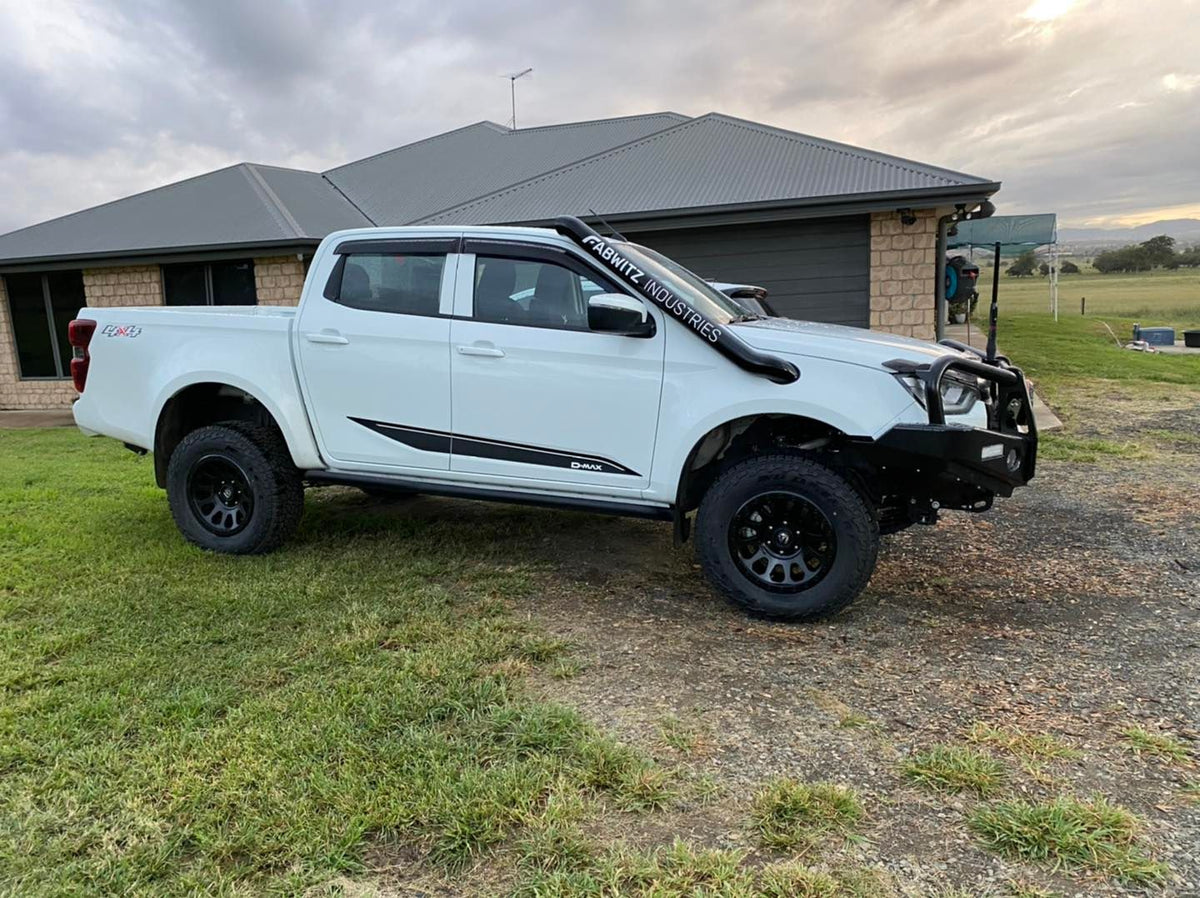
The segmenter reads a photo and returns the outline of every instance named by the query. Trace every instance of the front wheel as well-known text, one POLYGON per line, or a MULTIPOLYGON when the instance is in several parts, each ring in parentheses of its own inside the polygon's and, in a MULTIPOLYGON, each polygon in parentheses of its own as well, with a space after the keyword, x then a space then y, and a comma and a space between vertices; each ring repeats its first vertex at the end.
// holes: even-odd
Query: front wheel
POLYGON ((187 540, 203 548, 228 554, 260 554, 273 550, 295 530, 303 510, 303 483, 277 430, 236 420, 199 428, 180 441, 168 462, 167 483, 168 501, 177 526, 187 540))
POLYGON ((875 567, 879 541, 878 522, 858 490, 834 471, 801 455, 775 454, 750 458, 734 465, 718 478, 705 495, 698 513, 696 543, 698 556, 708 578, 727 597, 756 614, 777 619, 802 620, 833 614, 853 601, 865 587, 875 567))

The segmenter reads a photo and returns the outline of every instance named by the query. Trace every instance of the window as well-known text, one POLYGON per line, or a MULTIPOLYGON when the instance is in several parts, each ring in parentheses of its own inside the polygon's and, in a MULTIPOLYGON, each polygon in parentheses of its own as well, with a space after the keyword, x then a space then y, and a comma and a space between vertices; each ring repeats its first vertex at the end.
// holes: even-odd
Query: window
POLYGON ((236 260, 207 263, 186 263, 162 265, 164 300, 166 305, 256 305, 257 299, 253 260, 236 260))
POLYGON ((345 256, 336 302, 360 310, 405 314, 433 316, 438 314, 445 254, 354 253, 345 256))
POLYGON ((555 262, 487 256, 476 256, 474 318, 481 321, 583 330, 588 330, 587 298, 613 288, 601 285, 591 278, 555 262))
POLYGON ((76 271, 5 275, 5 284, 8 297, 21 378, 69 378, 69 363, 73 353, 67 339, 67 325, 86 304, 81 271, 76 271))

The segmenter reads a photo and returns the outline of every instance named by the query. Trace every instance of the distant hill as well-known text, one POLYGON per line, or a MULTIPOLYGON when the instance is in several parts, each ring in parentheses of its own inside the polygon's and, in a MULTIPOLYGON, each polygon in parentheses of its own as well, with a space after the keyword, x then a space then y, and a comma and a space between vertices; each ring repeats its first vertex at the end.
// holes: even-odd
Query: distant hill
POLYGON ((1151 223, 1130 228, 1109 229, 1105 228, 1059 228, 1058 235, 1060 244, 1087 244, 1126 245, 1132 243, 1139 243, 1157 235, 1165 234, 1174 238, 1178 244, 1187 244, 1200 243, 1200 219, 1186 218, 1180 219, 1159 220, 1151 223))

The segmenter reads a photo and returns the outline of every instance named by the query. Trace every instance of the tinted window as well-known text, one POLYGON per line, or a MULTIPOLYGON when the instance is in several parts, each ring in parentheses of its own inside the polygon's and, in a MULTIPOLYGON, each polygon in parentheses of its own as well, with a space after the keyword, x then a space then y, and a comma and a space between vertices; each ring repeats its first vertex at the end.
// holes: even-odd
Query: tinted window
POLYGON ((474 318, 481 321, 587 330, 587 297, 603 290, 593 281, 569 268, 550 262, 477 255, 475 275, 474 318))
POLYGON ((256 287, 253 261, 244 261, 216 262, 210 265, 211 279, 212 305, 256 305, 256 287))
POLYGON ((253 260, 231 260, 208 263, 180 263, 161 266, 165 304, 173 306, 204 305, 256 305, 257 299, 254 265, 253 260))
POLYGON ((53 320, 53 329, 58 343, 60 359, 63 368, 62 375, 69 375, 69 362, 74 352, 68 341, 68 324, 86 304, 82 275, 80 271, 60 271, 47 274, 47 282, 50 295, 53 320))
POLYGON ((162 266, 162 275, 165 304, 174 306, 189 305, 208 305, 206 265, 202 264, 175 264, 162 266))
POLYGON ((4 280, 9 303, 21 377, 64 377, 69 375, 68 367, 72 352, 67 339, 67 325, 86 304, 81 271, 73 271, 7 275, 4 280))
POLYGON ((6 275, 6 285, 9 301, 21 375, 25 377, 51 377, 58 376, 51 340, 51 332, 47 325, 42 275, 38 274, 6 275))
POLYGON ((438 315, 441 283, 445 260, 445 254, 379 254, 351 254, 346 256, 337 301, 341 304, 362 310, 405 314, 438 315))

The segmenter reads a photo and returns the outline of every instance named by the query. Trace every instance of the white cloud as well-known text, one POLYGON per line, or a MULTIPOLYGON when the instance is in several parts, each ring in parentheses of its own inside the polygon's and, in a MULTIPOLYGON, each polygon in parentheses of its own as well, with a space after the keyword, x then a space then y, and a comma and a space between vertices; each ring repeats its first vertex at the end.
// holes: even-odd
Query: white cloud
POLYGON ((1179 74, 1172 72, 1163 76, 1161 80, 1163 86, 1166 90, 1174 92, 1190 92, 1200 85, 1200 75, 1190 74, 1179 74))

